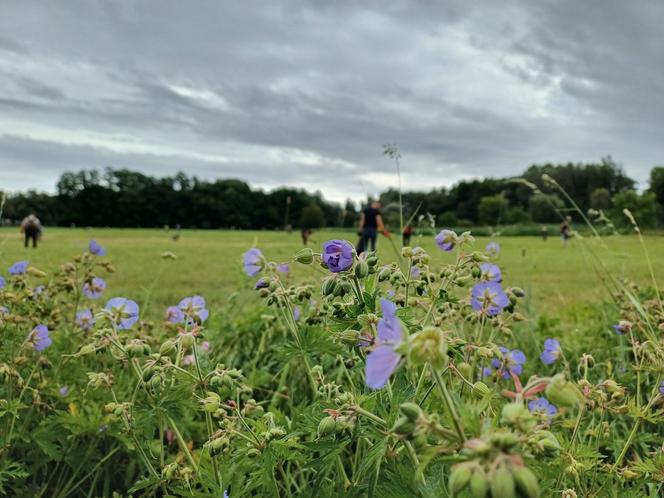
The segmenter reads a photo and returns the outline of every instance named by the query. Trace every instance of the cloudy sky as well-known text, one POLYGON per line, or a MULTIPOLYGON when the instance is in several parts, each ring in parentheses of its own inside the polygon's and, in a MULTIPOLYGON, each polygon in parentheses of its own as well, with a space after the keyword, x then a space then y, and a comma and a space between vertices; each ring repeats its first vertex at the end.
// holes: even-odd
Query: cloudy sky
POLYGON ((384 142, 396 142, 402 154, 403 182, 406 189, 431 189, 471 177, 516 175, 530 164, 551 161, 592 161, 610 153, 644 187, 651 166, 664 163, 664 4, 661 0, 439 1, 322 1, 203 1, 153 0, 117 2, 86 0, 48 1, 0 0, 0 189, 53 191, 58 177, 64 171, 114 166, 139 170, 152 175, 171 175, 180 169, 206 179, 235 177, 266 189, 287 184, 320 191, 333 200, 356 199, 396 184, 393 164, 380 153, 384 142))

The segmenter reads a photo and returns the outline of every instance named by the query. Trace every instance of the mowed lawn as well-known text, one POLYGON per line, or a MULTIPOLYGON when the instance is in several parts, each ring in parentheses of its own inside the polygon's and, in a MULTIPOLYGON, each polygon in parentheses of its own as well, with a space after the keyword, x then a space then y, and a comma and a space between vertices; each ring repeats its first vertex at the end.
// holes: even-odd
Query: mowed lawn
MULTIPOLYGON (((0 275, 6 276, 8 266, 17 260, 27 260, 40 269, 51 271, 86 249, 89 239, 94 238, 108 250, 107 257, 117 269, 117 273, 102 276, 107 279, 108 288, 104 297, 123 296, 136 300, 141 306, 143 317, 160 320, 167 305, 176 304, 182 297, 199 294, 206 298, 213 312, 239 313, 258 301, 251 291, 254 282, 242 272, 241 254, 252 246, 260 247, 270 260, 286 263, 301 247, 299 233, 260 231, 212 231, 182 230, 178 241, 172 239, 173 231, 153 229, 72 229, 46 228, 40 247, 25 249, 17 228, 2 228, 0 232, 0 275), (176 261, 160 258, 163 251, 171 251, 179 257, 176 261)), ((636 236, 615 236, 596 241, 572 241, 568 249, 563 249, 559 238, 511 237, 496 238, 502 249, 497 261, 503 270, 505 284, 522 286, 527 292, 526 311, 530 314, 544 313, 562 318, 573 307, 606 299, 608 295, 596 270, 595 259, 588 247, 598 256, 615 277, 625 277, 640 283, 648 283, 650 279, 643 251, 636 236)), ((664 281, 664 236, 653 235, 645 238, 656 276, 664 281)), ((420 245, 432 254, 434 262, 444 263, 453 261, 453 254, 441 252, 435 245, 432 236, 413 237, 412 245, 420 245)), ((319 281, 323 270, 293 263, 290 278, 294 280, 319 281)), ((324 230, 314 234, 311 245, 317 252, 325 239, 346 238, 355 243, 357 238, 353 233, 324 230)), ((384 262, 396 259, 395 249, 382 236, 379 240, 379 254, 384 262)), ((475 247, 483 250, 489 238, 477 238, 475 247)))

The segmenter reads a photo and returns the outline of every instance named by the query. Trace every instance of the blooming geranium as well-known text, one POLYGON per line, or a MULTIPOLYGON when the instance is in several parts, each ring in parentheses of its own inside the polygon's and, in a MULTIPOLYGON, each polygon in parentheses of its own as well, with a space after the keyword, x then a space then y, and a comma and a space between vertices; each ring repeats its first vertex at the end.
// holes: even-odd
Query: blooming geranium
POLYGON ((403 332, 401 322, 396 316, 396 305, 390 301, 384 298, 380 300, 383 316, 377 325, 377 337, 375 343, 376 347, 368 355, 366 359, 366 370, 365 375, 367 385, 375 390, 383 387, 397 367, 402 355, 395 350, 403 342, 403 332))
POLYGON ((261 277, 256 281, 254 289, 257 290, 269 287, 269 283, 267 279, 261 277))
POLYGON ((614 331, 617 335, 622 335, 631 331, 632 325, 631 323, 625 320, 620 320, 619 323, 612 325, 612 327, 614 331))
POLYGON ((545 340, 544 345, 544 351, 541 353, 540 358, 544 364, 549 365, 555 363, 562 355, 562 351, 558 340, 549 338, 545 340))
POLYGON ((49 332, 48 328, 44 324, 40 324, 33 329, 28 336, 28 342, 32 343, 35 350, 40 351, 44 350, 52 344, 52 340, 49 336, 49 332))
POLYGON ((92 328, 96 321, 94 315, 90 309, 84 309, 76 313, 75 322, 80 328, 84 330, 88 330, 92 328))
POLYGON ((484 369, 484 376, 488 376, 493 375, 494 371, 505 379, 509 379, 513 375, 517 376, 521 374, 523 369, 523 365, 526 361, 526 357, 524 353, 518 349, 510 350, 504 347, 500 347, 501 357, 492 359, 491 366, 484 369))
POLYGON ((411 278, 416 279, 420 276, 421 272, 420 268, 413 266, 412 268, 411 266, 410 274, 411 278))
POLYGON ((20 261, 15 263, 9 267, 8 272, 9 274, 14 276, 21 275, 25 274, 29 265, 29 261, 20 261))
POLYGON ((262 269, 264 265, 265 260, 262 252, 257 248, 253 247, 246 251, 243 255, 243 262, 244 270, 247 275, 251 277, 256 276, 262 269))
POLYGON ((69 393, 69 389, 67 385, 60 387, 59 392, 59 393, 62 397, 66 397, 69 393))
POLYGON ((354 250, 350 242, 343 240, 330 240, 323 243, 323 251, 322 258, 323 262, 330 271, 334 273, 345 271, 351 267, 353 263, 353 254, 354 250))
POLYGON ((500 253, 500 246, 497 242, 493 241, 492 241, 487 244, 487 245, 485 249, 487 253, 491 256, 495 257, 496 256, 500 253))
POLYGON ((509 304, 509 299, 498 282, 490 281, 477 283, 472 289, 471 294, 471 305, 474 310, 485 313, 489 316, 495 316, 504 308, 509 304))
POLYGON ((278 264, 276 268, 278 272, 283 273, 288 273, 290 269, 290 268, 288 263, 284 263, 282 264, 278 264))
POLYGON ((135 301, 122 297, 115 297, 108 301, 105 306, 105 310, 109 312, 111 321, 120 330, 126 330, 132 327, 138 320, 139 307, 135 301))
POLYGON ((0 276, 0 289, 4 288, 6 284, 6 281, 4 277, 0 276))
POLYGON ((457 236, 455 232, 447 229, 442 229, 439 233, 435 238, 435 242, 440 249, 446 252, 451 251, 455 246, 457 242, 457 236))
POLYGON ((172 323, 182 323, 184 320, 184 314, 180 308, 176 306, 169 306, 166 311, 165 318, 166 321, 172 323))
POLYGON ((91 239, 89 243, 89 252, 94 255, 99 256, 105 256, 106 252, 105 248, 100 245, 96 240, 92 239, 91 239))
POLYGON ((300 307, 296 305, 293 309, 293 317, 295 321, 299 321, 299 320, 301 316, 301 311, 300 307))
POLYGON ((201 323, 206 321, 209 315, 206 305, 205 299, 201 296, 196 295, 192 297, 188 297, 181 300, 178 306, 186 318, 195 318, 201 323))
POLYGON ((483 280, 496 282, 501 284, 502 280, 502 274, 500 269, 497 265, 490 263, 480 263, 481 277, 483 280))
POLYGON ((549 418, 551 418, 556 415, 558 411, 555 405, 551 404, 546 398, 540 397, 529 401, 528 408, 531 413, 543 415, 549 418))
POLYGON ((86 282, 83 286, 82 291, 84 295, 90 299, 97 299, 102 296, 103 292, 106 287, 106 282, 102 278, 96 277, 89 282, 86 282))

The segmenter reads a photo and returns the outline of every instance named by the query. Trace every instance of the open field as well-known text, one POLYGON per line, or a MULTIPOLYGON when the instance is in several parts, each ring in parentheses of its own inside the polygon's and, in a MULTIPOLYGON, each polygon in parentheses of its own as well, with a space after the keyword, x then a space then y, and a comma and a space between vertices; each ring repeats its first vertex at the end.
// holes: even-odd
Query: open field
MULTIPOLYGON (((237 292, 249 296, 253 283, 242 271, 241 254, 253 245, 259 246, 272 261, 287 262, 301 247, 299 233, 260 231, 205 231, 183 230, 178 241, 171 240, 172 232, 154 229, 72 229, 48 228, 38 250, 24 249, 20 235, 16 229, 3 228, 0 232, 0 269, 4 272, 9 265, 18 260, 27 259, 34 265, 45 270, 53 270, 86 248, 89 239, 94 238, 108 249, 108 258, 117 269, 117 273, 105 277, 109 286, 105 296, 129 296, 139 303, 145 318, 160 319, 166 307, 178 302, 184 295, 201 294, 207 299, 212 313, 225 311, 229 296, 237 292), (170 250, 179 257, 176 261, 162 259, 159 254, 170 250)), ((580 241, 574 241, 563 251, 560 239, 552 236, 546 242, 537 237, 499 237, 502 250, 497 260, 508 284, 523 287, 528 293, 527 310, 534 315, 543 313, 564 318, 568 310, 587 303, 595 303, 610 296, 602 285, 591 255, 580 241)), ((650 279, 642 249, 636 236, 603 237, 601 244, 588 239, 589 245, 615 277, 630 279, 645 285, 650 279)), ((664 275, 664 236, 650 235, 646 241, 656 276, 664 275)), ((442 253, 436 248, 432 237, 413 237, 411 245, 421 245, 435 257, 439 265, 453 262, 453 253, 442 253)), ((354 234, 325 230, 314 234, 312 246, 318 252, 324 239, 349 238, 355 243, 354 234)), ((396 258, 394 250, 384 237, 379 239, 379 255, 383 261, 392 261, 396 258)), ((291 268, 295 280, 311 278, 311 271, 294 263, 291 268)), ((475 248, 482 250, 489 239, 477 238, 475 248)))

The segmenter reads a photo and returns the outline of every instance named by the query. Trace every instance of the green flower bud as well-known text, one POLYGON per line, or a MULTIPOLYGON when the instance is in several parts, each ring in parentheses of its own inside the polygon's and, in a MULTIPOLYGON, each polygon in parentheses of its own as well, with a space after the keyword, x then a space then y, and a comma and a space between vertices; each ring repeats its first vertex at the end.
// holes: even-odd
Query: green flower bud
POLYGON ((511 472, 503 468, 496 470, 496 471, 492 477, 490 487, 492 498, 514 498, 517 496, 515 483, 511 472))
POLYGON ((472 475, 470 479, 470 493, 473 498, 486 498, 489 491, 490 483, 484 470, 480 468, 476 468, 472 475))
POLYGON ((473 386, 473 391, 478 395, 482 397, 484 397, 485 396, 491 392, 489 388, 484 382, 478 381, 473 386))
POLYGON ((481 275, 481 269, 477 266, 473 266, 472 270, 471 271, 471 275, 475 278, 479 278, 481 275))
POLYGON ((568 407, 573 406, 583 400, 583 397, 577 386, 567 380, 564 374, 557 374, 552 379, 546 389, 546 397, 555 405, 568 407))
POLYGON ((392 431, 396 434, 402 436, 408 436, 412 435, 412 434, 415 429, 415 422, 404 417, 400 417, 402 418, 397 419, 393 427, 392 426, 392 431))
POLYGON ((369 272, 369 266, 365 261, 359 260, 356 264, 354 269, 355 275, 358 279, 362 279, 368 276, 369 272))
POLYGON ((379 282, 382 282, 388 279, 391 275, 391 269, 388 267, 383 267, 382 269, 378 271, 377 276, 379 282))
POLYGON ((513 470, 513 476, 518 490, 523 498, 539 498, 540 494, 540 490, 537 478, 527 467, 520 467, 513 470))
POLYGON ((336 420, 331 416, 327 416, 320 421, 318 427, 318 436, 321 437, 334 433, 336 430, 336 420))
POLYGON ((501 419, 501 423, 517 428, 523 432, 527 432, 533 428, 537 423, 535 418, 523 404, 519 403, 509 403, 504 406, 502 410, 501 419))
POLYGON ((207 392, 207 396, 201 402, 205 411, 209 413, 215 412, 220 406, 221 400, 220 396, 216 393, 212 392, 207 392))
POLYGON ((417 421, 422 415, 422 411, 420 407, 415 403, 411 402, 407 402, 401 404, 399 408, 400 412, 408 419, 412 421, 417 421))
POLYGON ((375 255, 370 255, 372 256, 367 257, 366 261, 370 268, 374 268, 377 264, 379 260, 378 259, 375 255))
POLYGON ((186 333, 181 335, 181 342, 182 346, 185 350, 190 348, 194 343, 195 342, 195 338, 193 334, 191 333, 186 333))
POLYGON ((427 362, 437 369, 443 368, 447 363, 448 359, 447 352, 448 347, 446 339, 442 331, 434 327, 427 327, 420 331, 410 337, 408 354, 411 362, 415 364, 423 364, 427 362))
POLYGON ((356 330, 351 329, 347 329, 343 331, 336 334, 336 338, 341 342, 348 345, 353 346, 357 345, 360 337, 360 332, 356 330))
POLYGON ((322 292, 324 296, 329 296, 335 293, 335 291, 337 287, 337 279, 334 277, 330 277, 323 281, 322 288, 322 292))
POLYGON ((159 351, 159 355, 166 356, 170 354, 175 351, 176 347, 174 341, 170 340, 166 340, 160 347, 159 351))
POLYGON ((525 292, 522 288, 518 287, 512 287, 511 289, 511 293, 518 298, 520 298, 525 297, 525 292))
POLYGON ((97 350, 94 344, 86 344, 80 348, 77 354, 80 355, 85 355, 93 353, 97 350))
POLYGON ((502 450, 509 450, 514 447, 518 444, 518 437, 514 433, 510 432, 495 432, 490 437, 490 441, 493 446, 498 448, 502 450))
POLYGON ((449 493, 452 498, 457 496, 469 483, 473 472, 473 464, 470 462, 466 462, 454 466, 450 474, 448 482, 448 487, 449 493))
POLYGON ((314 259, 313 252, 312 248, 303 248, 296 254, 294 258, 298 263, 307 265, 312 263, 314 259))
POLYGON ((466 362, 462 362, 457 365, 457 369, 462 376, 466 379, 470 379, 472 375, 472 370, 473 372, 472 366, 466 362))

